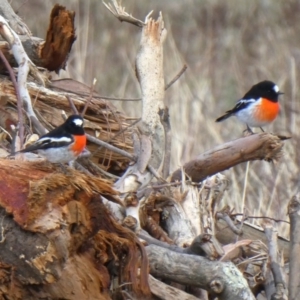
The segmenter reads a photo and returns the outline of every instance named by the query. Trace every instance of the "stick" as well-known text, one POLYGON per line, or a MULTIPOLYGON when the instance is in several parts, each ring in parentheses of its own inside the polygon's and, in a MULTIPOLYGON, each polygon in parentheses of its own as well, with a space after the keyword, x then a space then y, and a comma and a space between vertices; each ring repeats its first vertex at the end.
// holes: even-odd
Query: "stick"
POLYGON ((299 193, 293 196, 288 206, 288 212, 290 220, 290 252, 289 250, 290 258, 289 263, 290 267, 289 280, 289 284, 288 288, 289 292, 289 300, 295 300, 299 299, 300 291, 299 278, 300 262, 299 258, 300 248, 300 195, 299 193))
POLYGON ((5 57, 2 51, 0 49, 0 56, 8 71, 13 84, 15 89, 17 100, 18 119, 19 123, 18 130, 19 128, 20 145, 21 150, 23 148, 24 136, 24 125, 22 109, 23 105, 22 104, 22 99, 21 99, 19 90, 13 70, 5 57))

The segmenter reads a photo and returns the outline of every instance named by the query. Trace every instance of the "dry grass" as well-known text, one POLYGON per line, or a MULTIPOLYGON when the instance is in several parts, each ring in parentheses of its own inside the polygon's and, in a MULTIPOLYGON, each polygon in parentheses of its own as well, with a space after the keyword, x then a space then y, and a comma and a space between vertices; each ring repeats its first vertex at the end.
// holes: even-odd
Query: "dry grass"
MULTIPOLYGON (((300 157, 298 151, 300 144, 300 137, 297 129, 300 125, 299 110, 299 77, 297 72, 300 61, 300 49, 298 12, 300 8, 300 4, 298 0, 277 1, 271 0, 233 1, 212 0, 142 1, 124 0, 123 4, 134 16, 143 19, 150 10, 163 12, 168 35, 165 45, 165 74, 167 82, 179 71, 184 63, 188 64, 188 69, 184 76, 167 91, 165 99, 170 109, 173 134, 172 147, 173 145, 172 169, 200 153, 223 142, 240 137, 244 127, 232 118, 220 124, 213 121, 229 108, 254 84, 262 80, 267 79, 275 81, 285 93, 281 100, 282 109, 279 118, 264 130, 284 135, 291 135, 292 139, 286 142, 285 154, 282 160, 274 165, 264 162, 252 162, 250 166, 245 201, 246 212, 250 215, 266 215, 282 219, 286 218, 288 201, 297 189, 300 157)), ((91 84, 94 77, 98 80, 97 90, 100 94, 105 95, 131 98, 140 96, 139 86, 135 77, 134 62, 139 43, 139 29, 127 24, 121 24, 106 10, 100 1, 61 0, 60 3, 76 11, 77 39, 69 60, 67 71, 60 74, 91 84)), ((45 37, 47 22, 52 6, 56 1, 30 0, 20 7, 20 1, 13 1, 12 5, 27 22, 35 35, 45 37), (35 15, 40 15, 40 22, 36 21, 35 15)), ((238 211, 242 211, 242 201, 246 164, 225 172, 232 183, 225 200, 238 211)), ((128 115, 138 117, 140 113, 140 104, 136 102, 116 102, 119 108, 125 110, 128 115)), ((281 233, 287 234, 287 227, 281 227, 281 233)))

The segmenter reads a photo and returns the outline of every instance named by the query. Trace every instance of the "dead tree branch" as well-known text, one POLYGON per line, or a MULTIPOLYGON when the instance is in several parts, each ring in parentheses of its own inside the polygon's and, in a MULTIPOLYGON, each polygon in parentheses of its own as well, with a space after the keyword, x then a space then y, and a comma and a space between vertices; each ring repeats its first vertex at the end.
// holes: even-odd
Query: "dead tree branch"
MULTIPOLYGON (((137 158, 136 163, 129 167, 126 172, 115 184, 116 189, 123 193, 125 197, 127 192, 133 192, 149 183, 154 175, 158 177, 163 164, 165 139, 164 130, 160 120, 159 111, 163 109, 164 89, 163 60, 163 45, 166 35, 163 19, 161 13, 157 21, 150 18, 150 13, 146 18, 145 23, 138 22, 130 15, 126 13, 124 8, 120 6, 117 2, 113 0, 111 5, 105 5, 115 16, 123 21, 125 20, 143 27, 139 51, 137 55, 136 64, 137 76, 140 83, 142 95, 142 113, 141 122, 138 129, 134 137, 134 154, 137 158)), ((139 228, 139 205, 135 205, 127 208, 127 215, 131 215, 137 218, 139 228)))
POLYGON ((299 193, 292 197, 289 203, 288 208, 288 212, 290 220, 290 248, 289 252, 290 256, 289 265, 290 265, 289 280, 289 284, 288 288, 289 292, 289 299, 294 300, 299 299, 300 291, 299 278, 300 262, 299 258, 300 248, 300 195, 299 193))
MULTIPOLYGON (((243 162, 257 160, 262 160, 271 161, 280 158, 283 145, 283 141, 287 137, 281 137, 267 133, 262 133, 260 134, 255 134, 232 141, 219 146, 200 155, 195 159, 185 164, 183 167, 184 172, 195 182, 199 182, 207 177, 232 167, 243 162)), ((171 181, 181 180, 181 169, 178 169, 172 174, 171 181)))
POLYGON ((155 276, 177 282, 186 285, 190 285, 200 287, 206 290, 211 294, 218 297, 221 300, 229 299, 234 300, 253 300, 255 299, 248 286, 247 282, 237 268, 231 263, 226 263, 215 261, 210 261, 204 258, 197 256, 176 253, 157 246, 152 245, 146 247, 150 266, 150 273, 155 276))
POLYGON ((287 293, 285 281, 281 264, 280 263, 280 254, 278 250, 277 239, 277 231, 274 226, 275 225, 270 222, 269 223, 265 223, 264 228, 268 243, 269 257, 271 269, 273 275, 275 287, 275 291, 276 292, 271 295, 271 299, 285 299, 287 300, 287 293))
POLYGON ((153 276, 149 275, 149 282, 150 288, 152 293, 160 299, 165 300, 169 300, 171 295, 176 295, 176 298, 182 300, 199 300, 199 298, 189 294, 181 290, 166 284, 154 278, 153 276))
MULTIPOLYGON (((142 21, 133 17, 130 13, 129 15, 125 10, 125 7, 120 6, 116 0, 112 0, 111 3, 113 4, 109 3, 108 4, 103 1, 103 3, 108 10, 118 19, 122 22, 126 22, 130 23, 139 27, 141 27, 145 26, 145 22, 142 21)), ((147 16, 150 16, 151 12, 150 14, 147 16)))

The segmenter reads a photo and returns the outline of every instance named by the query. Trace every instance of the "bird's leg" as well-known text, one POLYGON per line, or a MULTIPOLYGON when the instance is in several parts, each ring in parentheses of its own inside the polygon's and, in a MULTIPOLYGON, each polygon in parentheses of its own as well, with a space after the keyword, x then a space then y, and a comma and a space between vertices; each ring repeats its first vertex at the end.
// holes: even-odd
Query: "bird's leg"
POLYGON ((262 127, 258 127, 260 128, 262 132, 265 132, 262 127))
POLYGON ((247 125, 247 129, 244 130, 244 133, 249 132, 247 133, 253 134, 254 134, 254 133, 251 128, 250 128, 248 124, 245 125, 247 125))

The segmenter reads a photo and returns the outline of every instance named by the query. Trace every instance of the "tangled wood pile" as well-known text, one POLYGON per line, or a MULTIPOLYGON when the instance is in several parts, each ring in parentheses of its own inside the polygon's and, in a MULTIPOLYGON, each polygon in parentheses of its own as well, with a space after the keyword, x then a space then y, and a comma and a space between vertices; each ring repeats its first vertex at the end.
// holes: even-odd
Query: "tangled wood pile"
POLYGON ((74 14, 57 4, 53 9, 46 40, 31 37, 26 25, 10 10, 7 1, 0 3, 0 14, 11 21, 9 25, 1 18, 0 34, 7 41, 0 44, 0 48, 5 57, 0 63, 0 143, 0 213, 0 294, 3 299, 208 299, 254 299, 258 297, 286 294, 284 280, 278 267, 277 246, 286 262, 289 258, 289 243, 273 234, 271 222, 265 224, 265 234, 232 214, 231 208, 221 206, 221 199, 229 183, 220 172, 242 162, 253 160, 273 161, 280 157, 285 137, 264 133, 252 135, 224 144, 201 155, 169 175, 170 147, 170 127, 167 110, 163 104, 165 87, 163 72, 163 44, 166 34, 162 14, 156 21, 147 15, 145 22, 135 19, 114 1, 105 7, 117 18, 143 28, 141 42, 136 61, 137 75, 141 86, 143 107, 138 125, 130 123, 123 114, 91 88, 72 80, 51 81, 47 71, 58 71, 65 66, 75 38, 74 14), (67 114, 84 111, 85 129, 88 134, 88 151, 92 154, 78 159, 76 165, 65 173, 50 163, 26 157, 7 158, 11 148, 22 148, 25 136, 30 141, 34 133, 40 134, 62 123, 62 110, 67 114), (18 66, 17 83, 12 80, 14 74, 7 75, 6 61, 12 66, 18 66), (26 64, 32 78, 23 73, 26 64), (18 59, 16 46, 24 60, 18 59), (19 39, 23 42, 24 54, 20 48, 19 39), (272 272, 275 279, 272 285, 272 272))

